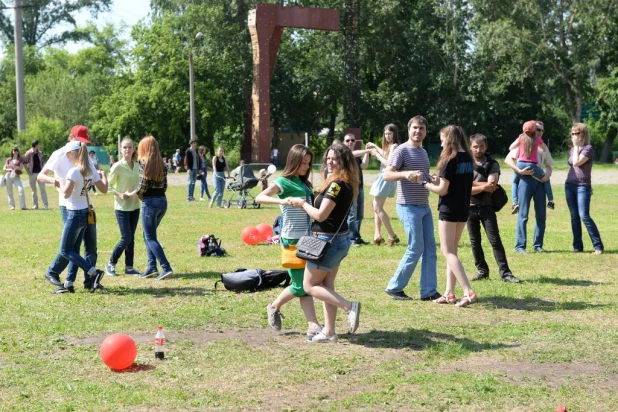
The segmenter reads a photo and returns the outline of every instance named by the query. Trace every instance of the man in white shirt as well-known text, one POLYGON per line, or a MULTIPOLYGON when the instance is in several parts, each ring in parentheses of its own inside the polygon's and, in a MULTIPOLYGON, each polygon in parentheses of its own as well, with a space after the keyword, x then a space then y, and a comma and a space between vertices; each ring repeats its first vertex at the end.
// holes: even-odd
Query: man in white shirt
MULTIPOLYGON (((63 147, 53 152, 49 159, 37 177, 37 181, 54 185, 56 188, 60 188, 60 183, 64 181, 69 170, 75 166, 69 161, 65 155, 67 147, 63 147), (53 171, 54 177, 49 176, 53 171)), ((68 266, 69 273, 76 273, 78 269, 76 265, 69 263, 68 259, 57 258, 52 262, 45 275, 46 280, 56 286, 60 287, 64 285, 59 278, 61 272, 68 266)), ((97 256, 96 225, 88 225, 84 235, 84 258, 90 262, 93 266, 96 266, 97 256)), ((77 125, 72 128, 68 138, 69 142, 78 141, 86 144, 91 143, 88 133, 88 129, 85 126, 77 125)), ((91 183, 97 187, 103 193, 107 193, 107 178, 104 171, 97 171, 94 165, 91 162, 92 174, 94 177, 91 183)), ((65 198, 59 194, 59 205, 62 221, 65 222, 66 218, 65 198)), ((94 280, 85 274, 85 278, 84 285, 87 290, 91 288, 94 280)), ((98 288, 103 288, 101 284, 98 288)))

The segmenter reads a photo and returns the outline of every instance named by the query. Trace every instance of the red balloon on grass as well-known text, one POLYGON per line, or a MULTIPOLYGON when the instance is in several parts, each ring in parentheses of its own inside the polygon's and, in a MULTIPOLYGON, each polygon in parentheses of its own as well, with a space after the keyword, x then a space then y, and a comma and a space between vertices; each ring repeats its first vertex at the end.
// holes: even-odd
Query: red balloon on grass
POLYGON ((260 232, 254 227, 247 227, 242 231, 241 236, 243 242, 249 245, 255 245, 259 243, 260 241, 260 232))
POLYGON ((268 238, 273 236, 273 230, 271 226, 265 223, 261 223, 256 226, 256 228, 260 234, 260 240, 265 242, 268 238))
POLYGON ((103 342, 100 349, 100 357, 107 366, 115 370, 122 370, 131 366, 135 361, 137 354, 137 348, 135 343, 131 337, 125 334, 119 334, 121 333, 108 336, 103 342))

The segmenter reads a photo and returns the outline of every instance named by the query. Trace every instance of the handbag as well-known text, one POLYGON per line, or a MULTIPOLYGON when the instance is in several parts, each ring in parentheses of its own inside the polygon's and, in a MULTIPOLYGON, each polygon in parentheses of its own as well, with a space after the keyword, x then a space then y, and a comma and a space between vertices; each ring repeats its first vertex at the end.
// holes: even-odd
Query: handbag
POLYGON ((491 205, 495 212, 499 212, 508 202, 508 196, 505 190, 502 186, 498 184, 495 191, 491 195, 491 205))
POLYGON ((301 237, 296 245, 296 256, 307 261, 318 262, 322 260, 334 238, 339 232, 343 224, 343 222, 347 220, 347 216, 355 199, 352 199, 347 212, 338 229, 329 241, 325 241, 311 235, 306 235, 301 237))
POLYGON ((0 187, 5 187, 6 185, 6 175, 4 174, 0 174, 0 187))
POLYGON ((96 224, 96 215, 94 210, 90 207, 90 203, 89 199, 88 190, 85 179, 84 180, 84 189, 86 196, 87 200, 88 212, 88 218, 87 223, 90 224, 96 224))
POLYGON ((289 245, 286 247, 282 245, 281 266, 287 269, 304 269, 306 261, 297 256, 296 252, 297 250, 296 245, 289 245))

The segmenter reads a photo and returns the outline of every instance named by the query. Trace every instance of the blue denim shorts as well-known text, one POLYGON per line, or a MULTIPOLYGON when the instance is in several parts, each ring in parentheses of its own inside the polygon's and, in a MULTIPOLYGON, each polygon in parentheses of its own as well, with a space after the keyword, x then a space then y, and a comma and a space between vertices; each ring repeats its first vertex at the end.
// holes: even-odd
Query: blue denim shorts
POLYGON ((349 232, 341 233, 335 236, 328 234, 318 234, 313 236, 325 241, 333 240, 321 261, 317 262, 313 262, 307 261, 306 267, 311 268, 315 268, 329 272, 339 265, 343 259, 347 256, 350 245, 349 232))

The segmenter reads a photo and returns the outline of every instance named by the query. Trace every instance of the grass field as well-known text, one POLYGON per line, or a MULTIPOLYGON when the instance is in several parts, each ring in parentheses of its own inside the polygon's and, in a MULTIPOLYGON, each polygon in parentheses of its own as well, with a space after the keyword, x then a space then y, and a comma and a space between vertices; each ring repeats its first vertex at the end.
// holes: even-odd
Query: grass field
MULTIPOLYGON (((244 227, 274 220, 279 208, 245 209, 209 209, 206 202, 185 203, 185 187, 169 188, 170 206, 158 234, 176 274, 163 281, 122 276, 104 278, 107 293, 91 294, 81 288, 74 294, 55 295, 43 276, 58 247, 61 225, 56 198, 51 190, 52 211, 12 211, 0 207, 0 334, 0 410, 309 410, 356 410, 551 411, 564 404, 572 411, 618 410, 618 317, 615 302, 618 229, 615 212, 618 201, 616 186, 595 186, 591 213, 600 229, 606 248, 605 255, 571 254, 571 230, 562 184, 555 184, 556 211, 549 211, 545 245, 550 254, 513 254, 515 218, 505 209, 498 216, 512 271, 524 281, 518 285, 500 282, 488 243, 484 246, 492 272, 490 280, 472 284, 480 301, 468 308, 436 305, 418 300, 418 272, 406 291, 416 300, 405 302, 391 300, 383 291, 405 249, 405 245, 353 248, 341 266, 336 287, 345 297, 363 302, 360 330, 354 335, 345 334, 346 320, 340 311, 338 318, 339 344, 314 346, 304 341, 305 324, 300 306, 294 301, 283 308, 284 328, 279 334, 268 327, 264 308, 281 290, 237 294, 213 288, 220 273, 242 267, 272 269, 279 268, 279 248, 267 245, 245 246, 239 236, 244 227), (138 344, 137 363, 126 372, 112 372, 99 359, 99 345, 107 335, 120 332, 130 334, 138 344), (223 258, 200 258, 197 254, 197 239, 208 232, 220 236, 230 256, 223 258), (163 325, 167 340, 165 361, 154 361, 153 340, 158 325, 163 325)), ((99 267, 103 267, 119 235, 110 195, 94 198, 98 217, 99 267)), ((469 275, 476 273, 465 233, 459 253, 469 275)), ((372 239, 371 198, 367 194, 363 238, 372 239)), ((145 269, 144 244, 140 237, 136 243, 136 268, 145 269)), ((386 203, 397 232, 405 243, 400 222, 396 218, 394 200, 386 203)), ((444 260, 438 257, 440 291, 444 284, 444 260)), ((585 235, 586 252, 592 251, 589 238, 585 235)), ((116 268, 122 274, 123 260, 116 268)))

